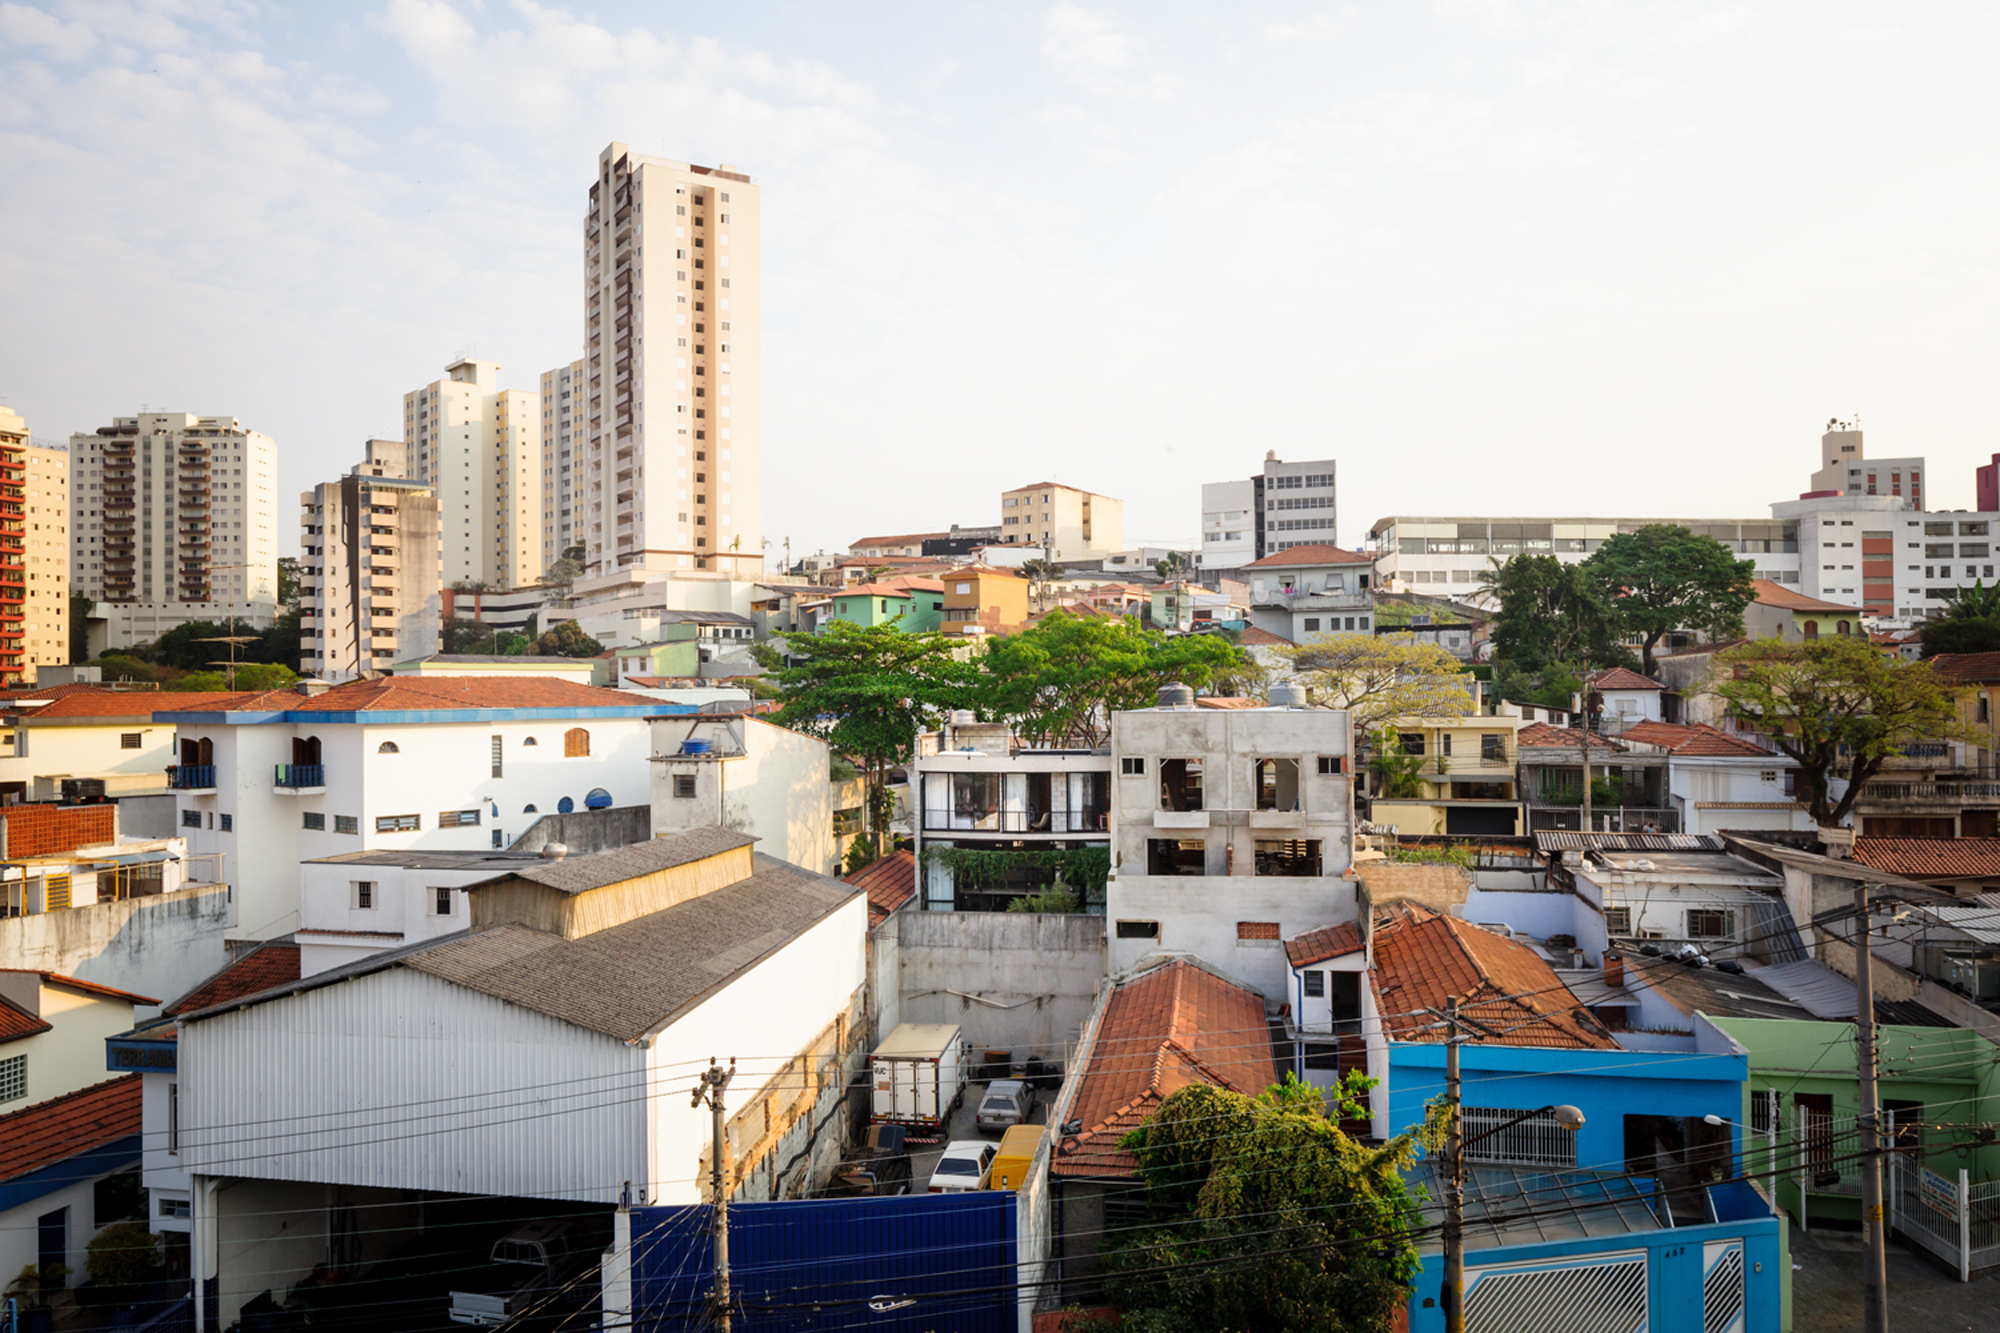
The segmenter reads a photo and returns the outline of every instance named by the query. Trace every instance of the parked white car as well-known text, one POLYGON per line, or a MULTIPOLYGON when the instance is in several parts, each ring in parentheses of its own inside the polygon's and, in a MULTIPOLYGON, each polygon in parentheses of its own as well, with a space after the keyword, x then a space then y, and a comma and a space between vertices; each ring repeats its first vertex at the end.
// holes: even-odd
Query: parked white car
POLYGON ((992 1162, 997 1150, 997 1144, 987 1141, 951 1141, 945 1149, 928 1181, 927 1193, 968 1192, 983 1189, 992 1162))

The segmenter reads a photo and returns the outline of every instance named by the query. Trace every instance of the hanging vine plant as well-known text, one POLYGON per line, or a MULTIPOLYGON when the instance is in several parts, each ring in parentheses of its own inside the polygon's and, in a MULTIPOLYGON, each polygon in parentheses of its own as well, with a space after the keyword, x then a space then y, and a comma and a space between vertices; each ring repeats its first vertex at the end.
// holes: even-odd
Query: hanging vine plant
POLYGON ((1084 890, 1086 898, 1102 899, 1110 866, 1109 847, 1034 850, 949 847, 936 845, 925 848, 924 863, 949 867, 957 887, 976 890, 1001 887, 1015 874, 1027 869, 1053 882, 1058 875, 1065 884, 1084 890))

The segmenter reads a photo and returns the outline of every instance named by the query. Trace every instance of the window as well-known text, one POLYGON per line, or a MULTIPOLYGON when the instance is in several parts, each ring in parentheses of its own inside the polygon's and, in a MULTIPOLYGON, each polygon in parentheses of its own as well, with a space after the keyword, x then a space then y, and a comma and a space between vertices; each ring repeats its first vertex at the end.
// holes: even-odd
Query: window
MULTIPOLYGON (((191 1218, 191 1199, 159 1196, 159 1217, 164 1218, 191 1218)), ((169 1153, 177 1153, 177 1137, 170 1140, 174 1145, 169 1148, 169 1153)))
POLYGON ((377 907, 376 881, 354 881, 351 885, 351 906, 356 910, 373 910, 377 907))
POLYGON ((26 1076, 27 1058, 24 1054, 0 1060, 0 1103, 21 1099, 27 1095, 27 1080, 26 1076))
POLYGON ((307 830, 324 831, 326 827, 326 821, 324 813, 318 812, 302 812, 302 827, 307 830))
POLYGON ((1613 908, 1607 907, 1604 911, 1607 933, 1614 936, 1629 936, 1631 932, 1631 920, 1630 909, 1622 907, 1613 908))
POLYGON ((1257 840, 1254 845, 1253 870, 1257 876, 1316 877, 1322 873, 1321 844, 1319 840, 1257 840))
POLYGON ((1261 811, 1299 811, 1302 807, 1300 799, 1298 761, 1290 758, 1274 759, 1268 758, 1255 761, 1253 765, 1253 798, 1254 808, 1261 811))
MULTIPOLYGON (((169 1154, 178 1154, 179 1134, 178 1081, 173 1081, 168 1084, 167 1150, 169 1154)), ((187 1200, 162 1200, 161 1216, 187 1216, 187 1200), (180 1203, 184 1210, 178 1213, 170 1212, 169 1208, 172 1203, 180 1203)))
POLYGON ((1320 630, 1320 618, 1314 617, 1307 617, 1303 619, 1303 629, 1307 632, 1316 632, 1320 630))
POLYGON ((419 831, 421 826, 420 816, 415 814, 378 816, 375 821, 375 829, 377 833, 387 833, 413 831, 419 831))
POLYGON ((1460 1118, 1467 1143, 1466 1157, 1476 1160, 1570 1167, 1576 1166, 1578 1133, 1560 1127, 1552 1110, 1535 1113, 1504 1129, 1497 1128, 1521 1115, 1529 1108, 1494 1108, 1463 1106, 1460 1118), (1474 1144, 1471 1139, 1482 1134, 1486 1135, 1474 1144))
POLYGON ((492 735, 490 741, 491 778, 499 778, 503 776, 503 737, 499 735, 492 735))
POLYGON ((1302 994, 1308 998, 1324 998, 1326 991, 1324 970, 1309 970, 1302 973, 1302 994))
POLYGON ((1483 733, 1481 737, 1481 760, 1483 764, 1505 763, 1505 739, 1503 734, 1483 733))
POLYGON ((588 730, 581 728, 572 728, 564 733, 564 749, 565 757, 590 757, 590 736, 588 730))
POLYGON ((537 747, 538 743, 537 738, 530 736, 524 739, 522 743, 524 747, 537 747))
POLYGON ((692 775, 675 775, 673 781, 673 794, 675 798, 684 799, 693 798, 696 794, 696 778, 692 775))
POLYGON ((228 832, 233 830, 233 815, 229 813, 223 813, 219 815, 219 823, 220 831, 228 832))
POLYGON ((1120 920, 1115 923, 1116 938, 1125 939, 1157 939, 1159 935, 1159 925, 1158 921, 1120 920))
POLYGON ((1164 760, 1160 767, 1160 809, 1185 813, 1204 809, 1202 783, 1203 761, 1198 758, 1164 760))
POLYGON ((135 750, 143 748, 143 733, 121 733, 120 740, 120 749, 135 750))
POLYGON ((1200 876, 1206 874, 1205 841, 1198 839, 1148 839, 1148 875, 1175 876, 1200 876))
POLYGON ((523 810, 523 814, 538 814, 538 808, 534 803, 528 803, 523 810))
POLYGON ((480 810, 475 809, 439 812, 438 821, 438 828, 443 829, 466 827, 477 827, 480 823, 480 810))
POLYGON ((1142 757, 1123 757, 1120 761, 1120 770, 1122 775, 1130 776, 1143 775, 1146 770, 1146 760, 1142 757))
POLYGON ((1689 939, 1712 938, 1733 938, 1735 934, 1735 915, 1733 911, 1714 909, 1690 909, 1687 913, 1687 935, 1689 939))
POLYGON ((1334 776, 1341 775, 1344 771, 1344 756, 1328 756, 1322 755, 1317 758, 1317 771, 1320 776, 1334 776))
POLYGON ((1422 756, 1425 752, 1425 739, 1422 733, 1400 733, 1399 738, 1403 754, 1422 756))
POLYGON ((431 914, 440 917, 449 917, 453 915, 453 900, 450 888, 445 886, 433 886, 431 893, 431 914))
POLYGON ((396 754, 400 753, 399 746, 394 741, 384 741, 378 747, 378 754, 396 754))
POLYGON ((197 810, 182 809, 180 822, 182 827, 199 829, 202 825, 201 813, 197 810))
POLYGON ((358 835, 358 816, 336 815, 334 819, 334 832, 341 834, 358 835))
POLYGON ((1275 922, 1238 921, 1236 928, 1238 941, 1265 941, 1276 942, 1281 939, 1280 923, 1275 922))
POLYGON ((1774 1089, 1753 1089, 1751 1095, 1751 1128, 1753 1132, 1768 1133, 1775 1125, 1779 1092, 1774 1089))

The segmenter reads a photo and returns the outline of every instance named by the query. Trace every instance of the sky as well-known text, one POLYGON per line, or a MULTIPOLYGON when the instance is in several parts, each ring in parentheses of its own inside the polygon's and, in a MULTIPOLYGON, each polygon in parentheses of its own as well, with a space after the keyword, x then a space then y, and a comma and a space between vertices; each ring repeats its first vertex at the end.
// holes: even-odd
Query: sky
POLYGON ((1391 513, 1754 517, 1804 489, 1828 418, 1858 418, 1876 456, 1928 455, 1934 506, 1970 507, 1973 469, 2000 448, 1980 406, 2000 353, 1998 7, 1477 0, 1369 4, 825 3, 570 5, 515 0, 383 0, 285 6, 241 0, 0 0, 0 399, 55 441, 142 409, 234 415, 278 440, 281 501, 354 465, 365 437, 399 434, 401 397, 467 353, 499 362, 508 388, 581 354, 582 211, 603 145, 746 171, 760 183, 763 219, 766 536, 796 556, 873 534, 997 522, 1001 490, 1050 479, 1122 498, 1128 543, 1195 540, 1201 483, 1249 476, 1265 454, 1338 460, 1342 545, 1391 513))

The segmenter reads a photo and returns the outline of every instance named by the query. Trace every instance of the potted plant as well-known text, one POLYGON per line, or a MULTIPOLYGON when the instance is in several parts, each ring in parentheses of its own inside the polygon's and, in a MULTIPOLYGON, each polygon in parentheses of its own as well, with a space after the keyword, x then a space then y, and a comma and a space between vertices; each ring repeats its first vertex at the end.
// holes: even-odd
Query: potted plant
POLYGON ((17 1304, 19 1333, 50 1333, 53 1327, 54 1309, 46 1302, 45 1295, 50 1289, 61 1290, 72 1272, 67 1266, 58 1263, 26 1265, 5 1288, 4 1296, 17 1304))

